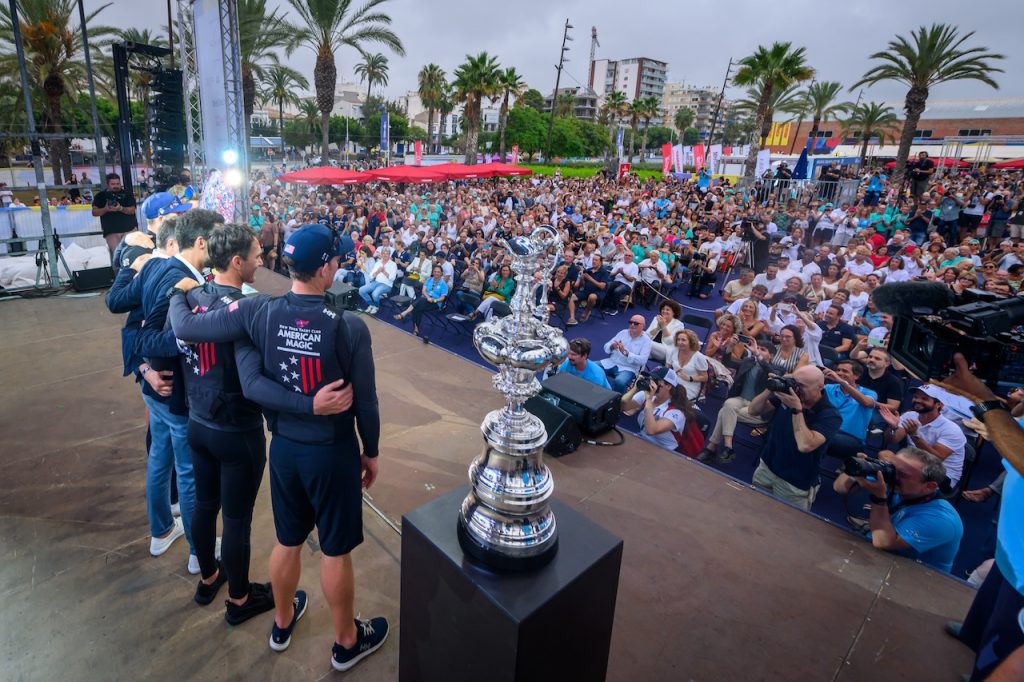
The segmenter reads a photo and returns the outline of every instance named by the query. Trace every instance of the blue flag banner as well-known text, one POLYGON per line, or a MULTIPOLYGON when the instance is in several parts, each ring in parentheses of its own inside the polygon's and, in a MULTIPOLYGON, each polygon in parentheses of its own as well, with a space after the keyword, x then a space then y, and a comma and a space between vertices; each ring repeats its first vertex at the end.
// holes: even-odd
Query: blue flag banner
POLYGON ((389 114, 386 110, 381 114, 380 125, 380 144, 381 150, 388 150, 390 146, 389 143, 389 114))

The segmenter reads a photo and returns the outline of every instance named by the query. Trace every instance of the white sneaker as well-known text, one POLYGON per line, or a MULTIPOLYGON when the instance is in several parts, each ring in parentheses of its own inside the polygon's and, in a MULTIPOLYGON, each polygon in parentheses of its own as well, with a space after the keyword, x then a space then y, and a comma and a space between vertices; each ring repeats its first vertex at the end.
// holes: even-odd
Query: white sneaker
POLYGON ((174 526, 170 534, 163 538, 152 537, 151 542, 150 551, 152 556, 159 556, 166 552, 175 540, 184 535, 184 531, 183 524, 179 516, 174 519, 174 526))
POLYGON ((380 309, 376 306, 371 306, 367 309, 370 314, 377 314, 378 310, 380 309))
POLYGON ((197 556, 190 553, 187 568, 189 573, 193 575, 198 575, 201 571, 197 556))
POLYGON ((175 503, 171 505, 171 512, 173 516, 179 517, 181 516, 180 507, 180 503, 175 503))

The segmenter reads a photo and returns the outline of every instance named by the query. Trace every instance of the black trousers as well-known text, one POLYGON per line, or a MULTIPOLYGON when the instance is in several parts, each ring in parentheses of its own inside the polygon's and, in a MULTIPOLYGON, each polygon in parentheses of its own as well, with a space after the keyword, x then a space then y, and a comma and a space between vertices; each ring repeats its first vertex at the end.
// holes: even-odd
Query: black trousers
POLYGON ((431 302, 422 297, 418 297, 412 304, 412 311, 411 315, 414 325, 418 328, 424 314, 429 311, 438 309, 438 304, 435 302, 431 302))
POLYGON ((250 534, 253 509, 266 464, 266 444, 263 428, 240 432, 217 431, 190 419, 188 426, 188 439, 193 455, 193 464, 196 492, 196 504, 192 522, 192 536, 203 577, 210 577, 217 569, 215 550, 217 513, 222 512, 223 528, 221 560, 228 577, 229 595, 236 600, 249 594, 250 534))
POLYGON ((614 281, 609 286, 604 300, 606 308, 617 308, 623 297, 629 293, 631 289, 629 285, 622 282, 614 281))

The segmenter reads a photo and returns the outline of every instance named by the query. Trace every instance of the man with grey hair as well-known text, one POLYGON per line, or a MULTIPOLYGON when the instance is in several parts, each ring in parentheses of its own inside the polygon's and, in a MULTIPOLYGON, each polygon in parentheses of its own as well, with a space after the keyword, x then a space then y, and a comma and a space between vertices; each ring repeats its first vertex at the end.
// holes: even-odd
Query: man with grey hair
POLYGON ((905 447, 897 452, 881 451, 878 459, 891 465, 891 473, 856 477, 840 474, 834 482, 834 491, 845 495, 858 487, 864 489, 870 496, 870 516, 866 523, 855 524, 863 530, 876 548, 903 555, 930 565, 941 571, 950 572, 963 534, 963 525, 958 513, 940 494, 940 486, 946 478, 946 469, 940 458, 918 447, 905 447))
POLYGON ((376 255, 380 257, 368 274, 366 284, 359 288, 358 292, 366 305, 366 312, 374 314, 378 311, 383 296, 391 291, 398 275, 397 265, 391 258, 390 249, 382 247, 377 250, 376 255))

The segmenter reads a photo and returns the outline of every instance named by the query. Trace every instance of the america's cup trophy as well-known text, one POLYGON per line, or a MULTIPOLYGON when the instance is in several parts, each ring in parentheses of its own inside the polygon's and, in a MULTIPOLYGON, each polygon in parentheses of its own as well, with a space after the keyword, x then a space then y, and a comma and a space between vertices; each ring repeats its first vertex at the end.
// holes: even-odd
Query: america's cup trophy
POLYGON ((458 534, 463 551, 488 566, 503 570, 528 570, 542 566, 553 557, 557 547, 556 521, 547 501, 553 492, 552 474, 542 459, 547 436, 543 422, 524 408, 525 401, 542 390, 536 374, 566 358, 567 343, 559 330, 547 324, 546 291, 555 258, 547 253, 559 240, 554 228, 545 225, 535 228, 529 236, 515 237, 502 241, 512 254, 512 266, 518 286, 510 303, 511 314, 502 318, 493 318, 475 327, 474 344, 481 356, 498 368, 492 383, 505 397, 507 405, 486 415, 480 427, 486 444, 469 468, 471 490, 462 505, 458 522, 458 534))

